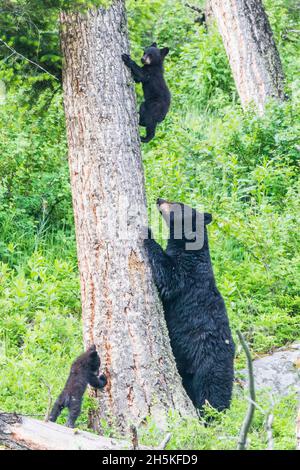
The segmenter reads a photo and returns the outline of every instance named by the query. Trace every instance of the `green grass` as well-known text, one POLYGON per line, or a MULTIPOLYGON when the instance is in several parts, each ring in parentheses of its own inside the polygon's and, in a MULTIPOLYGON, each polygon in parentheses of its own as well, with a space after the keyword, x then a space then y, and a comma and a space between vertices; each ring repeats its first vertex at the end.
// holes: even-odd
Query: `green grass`
MULTIPOLYGON (((299 44, 289 30, 297 29, 299 18, 288 0, 265 1, 285 69, 287 92, 291 99, 283 104, 270 103, 264 117, 257 117, 252 109, 242 112, 220 38, 214 27, 208 34, 194 22, 194 14, 180 1, 131 1, 127 3, 133 56, 139 57, 143 46, 156 39, 160 45, 168 45, 172 50, 166 61, 166 74, 173 96, 172 108, 166 120, 159 126, 156 139, 142 147, 148 203, 152 204, 158 196, 202 207, 213 215, 213 222, 209 227, 211 251, 218 286, 225 299, 233 330, 242 329, 254 357, 300 339, 299 294, 299 169, 298 165, 300 125, 299 96, 299 44)), ((46 77, 28 74, 28 66, 19 62, 17 67, 9 63, 0 68, 0 78, 7 82, 8 96, 0 108, 0 409, 35 415, 44 415, 48 401, 47 381, 54 397, 63 386, 71 362, 82 349, 80 298, 72 207, 66 154, 67 150, 61 92, 42 82, 46 77)), ((227 449, 236 448, 238 434, 247 407, 246 392, 236 387, 231 409, 216 418, 211 426, 205 427, 197 421, 183 422, 170 414, 169 425, 172 435, 168 448, 227 449)), ((276 450, 295 448, 294 432, 296 411, 295 397, 291 396, 275 402, 273 431, 276 450)), ((267 391, 258 394, 258 408, 249 439, 249 449, 264 449, 266 445, 265 417, 271 405, 267 391)), ((147 428, 141 431, 142 442, 155 445, 163 438, 150 419, 147 428)), ((86 395, 78 427, 86 429, 88 410, 96 404, 86 395)), ((244 355, 238 348, 236 368, 245 367, 244 355)))

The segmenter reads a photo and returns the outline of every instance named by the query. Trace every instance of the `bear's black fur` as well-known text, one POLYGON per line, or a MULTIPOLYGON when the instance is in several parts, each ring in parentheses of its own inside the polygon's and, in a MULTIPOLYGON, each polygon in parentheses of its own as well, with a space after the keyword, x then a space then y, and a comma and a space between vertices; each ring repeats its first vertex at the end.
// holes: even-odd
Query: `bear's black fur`
POLYGON ((65 407, 68 407, 69 411, 69 415, 67 425, 68 426, 73 428, 81 410, 82 398, 88 384, 94 388, 101 389, 106 386, 107 380, 104 374, 99 376, 99 372, 101 361, 94 344, 84 353, 75 360, 71 367, 70 373, 65 386, 54 405, 49 418, 50 421, 55 422, 65 407))
POLYGON ((144 66, 140 68, 127 54, 123 54, 122 58, 124 62, 130 69, 134 79, 137 83, 141 82, 144 94, 144 102, 141 104, 139 113, 140 117, 139 122, 140 126, 146 127, 146 136, 141 138, 141 142, 148 142, 154 138, 157 124, 163 121, 169 109, 171 100, 171 95, 163 76, 163 62, 170 49, 166 47, 159 49, 154 42, 151 46, 145 49, 144 54, 141 60, 144 66))
POLYGON ((211 214, 200 214, 194 210, 182 204, 171 203, 159 198, 158 203, 159 210, 169 227, 170 232, 167 247, 165 251, 151 237, 150 228, 148 238, 143 242, 149 257, 155 281, 162 300, 172 348, 178 369, 186 391, 197 409, 201 409, 206 401, 213 407, 220 411, 230 406, 234 374, 233 365, 235 350, 225 306, 223 299, 216 286, 209 251, 207 230, 206 225, 211 222, 211 214))

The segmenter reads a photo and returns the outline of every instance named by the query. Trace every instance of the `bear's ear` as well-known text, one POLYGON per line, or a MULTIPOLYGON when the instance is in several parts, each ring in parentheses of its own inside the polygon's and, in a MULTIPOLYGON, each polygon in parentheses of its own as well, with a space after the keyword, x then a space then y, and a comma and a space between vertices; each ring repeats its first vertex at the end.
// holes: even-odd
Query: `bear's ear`
POLYGON ((98 355, 97 351, 91 351, 89 355, 90 358, 94 358, 98 356, 98 355))
POLYGON ((157 47, 157 43, 155 42, 149 47, 157 47))
POLYGON ((204 213, 204 221, 205 225, 207 225, 211 223, 212 221, 212 215, 208 213, 204 213))
POLYGON ((160 49, 161 57, 164 58, 166 57, 169 52, 169 48, 167 47, 163 47, 165 48, 160 49))

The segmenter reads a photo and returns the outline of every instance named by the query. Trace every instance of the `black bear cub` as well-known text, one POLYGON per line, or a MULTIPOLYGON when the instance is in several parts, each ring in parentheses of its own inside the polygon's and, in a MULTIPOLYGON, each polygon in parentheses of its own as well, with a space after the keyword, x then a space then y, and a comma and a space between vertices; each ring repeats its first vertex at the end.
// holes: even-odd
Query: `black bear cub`
POLYGON ((151 232, 149 228, 148 239, 143 241, 149 258, 154 278, 162 300, 172 348, 175 358, 178 370, 181 376, 185 390, 196 407, 200 410, 206 402, 219 411, 227 409, 230 405, 234 375, 233 365, 235 349, 224 302, 222 297, 216 286, 209 250, 207 228, 212 219, 210 214, 201 214, 185 205, 180 203, 172 203, 159 198, 157 203, 160 212, 169 227, 169 238, 165 252, 158 243, 151 238, 151 232))
POLYGON ((141 60, 144 65, 140 67, 131 59, 129 55, 123 53, 122 58, 125 64, 130 68, 135 82, 142 84, 144 95, 144 102, 141 104, 139 114, 140 115, 139 122, 140 126, 146 127, 146 136, 141 138, 141 142, 148 142, 154 138, 157 124, 163 121, 169 109, 171 100, 171 95, 163 76, 163 62, 170 49, 165 47, 160 50, 155 42, 151 46, 145 49, 144 54, 141 60))
POLYGON ((65 386, 63 390, 56 401, 50 414, 49 420, 55 422, 65 407, 69 408, 69 415, 67 425, 68 426, 73 428, 81 410, 82 398, 88 384, 93 387, 99 389, 104 388, 107 382, 105 375, 99 375, 99 372, 101 361, 94 344, 84 353, 77 358, 73 363, 71 367, 70 373, 65 386))

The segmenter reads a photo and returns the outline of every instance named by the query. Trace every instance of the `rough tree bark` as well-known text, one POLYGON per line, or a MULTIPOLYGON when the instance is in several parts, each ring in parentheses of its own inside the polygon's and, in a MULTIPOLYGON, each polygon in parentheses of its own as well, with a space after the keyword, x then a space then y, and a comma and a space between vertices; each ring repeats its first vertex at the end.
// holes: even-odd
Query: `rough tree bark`
POLYGON ((146 205, 134 89, 130 73, 121 60, 121 54, 129 50, 124 0, 115 0, 109 8, 85 13, 61 13, 61 42, 64 59, 63 81, 65 109, 69 150, 69 161, 75 220, 81 288, 84 335, 85 344, 95 343, 100 353, 103 365, 108 378, 108 385, 99 399, 99 411, 92 413, 91 420, 93 428, 100 431, 100 417, 124 433, 132 422, 137 426, 150 414, 160 423, 167 409, 177 409, 179 413, 193 415, 194 410, 182 387, 173 359, 163 314, 142 244, 141 227, 146 224, 146 205), (122 239, 122 227, 110 232, 113 218, 125 216, 126 200, 129 205, 129 213, 124 226, 130 233, 129 240, 122 239))
POLYGON ((224 44, 243 108, 253 101, 261 115, 263 113, 268 99, 272 97, 280 100, 284 100, 283 79, 283 73, 280 59, 273 36, 271 28, 261 0, 208 0, 216 19, 224 44))
POLYGON ((213 12, 211 2, 213 0, 206 0, 205 7, 206 22, 209 26, 212 21, 213 17, 213 12))

